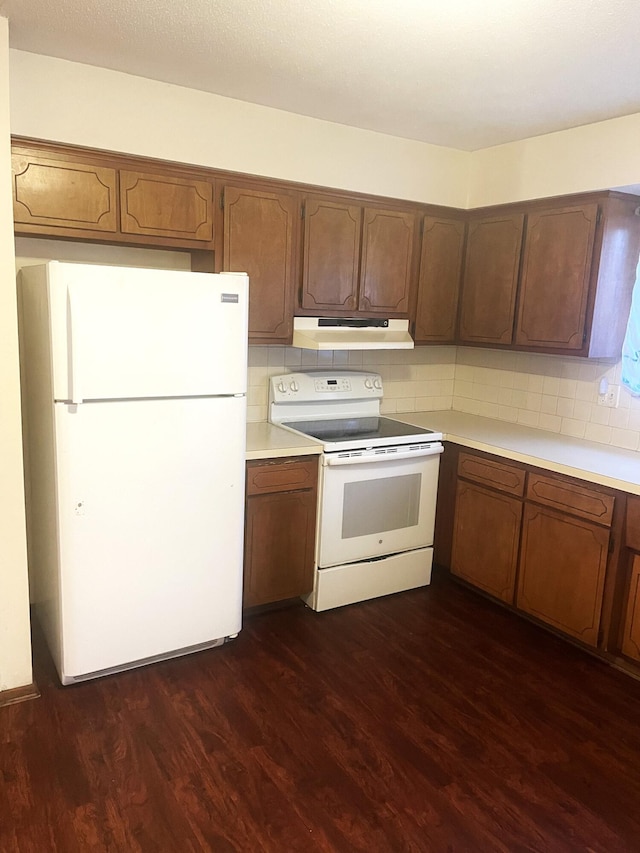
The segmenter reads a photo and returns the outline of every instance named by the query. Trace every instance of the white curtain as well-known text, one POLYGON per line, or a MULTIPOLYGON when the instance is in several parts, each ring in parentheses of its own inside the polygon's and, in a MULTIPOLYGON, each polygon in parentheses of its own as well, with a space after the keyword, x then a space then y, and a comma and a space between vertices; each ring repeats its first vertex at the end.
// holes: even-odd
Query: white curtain
POLYGON ((635 396, 640 396, 640 261, 636 273, 636 279, 633 291, 631 308, 622 351, 622 384, 635 396))

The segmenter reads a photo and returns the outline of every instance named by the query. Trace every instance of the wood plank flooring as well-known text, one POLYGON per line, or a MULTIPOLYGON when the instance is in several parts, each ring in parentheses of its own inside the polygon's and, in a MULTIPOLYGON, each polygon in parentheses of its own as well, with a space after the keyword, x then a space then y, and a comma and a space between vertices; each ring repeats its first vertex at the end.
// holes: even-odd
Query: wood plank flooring
POLYGON ((36 640, 36 677, 42 698, 0 709, 0 852, 5 853, 71 853, 89 851, 234 852, 344 851, 444 853, 448 851, 590 851, 640 851, 640 684, 443 577, 429 588, 319 614, 301 607, 250 617, 237 641, 222 648, 68 688, 59 687, 47 654, 36 640))

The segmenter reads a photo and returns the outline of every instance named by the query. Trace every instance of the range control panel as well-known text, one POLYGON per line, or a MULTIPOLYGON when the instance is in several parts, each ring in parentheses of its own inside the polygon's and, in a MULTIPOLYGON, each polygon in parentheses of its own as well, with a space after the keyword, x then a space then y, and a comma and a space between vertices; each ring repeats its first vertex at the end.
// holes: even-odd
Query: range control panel
POLYGON ((347 371, 320 371, 304 373, 291 373, 270 377, 269 402, 282 403, 296 402, 307 403, 322 401, 380 399, 383 394, 382 378, 378 373, 347 371))

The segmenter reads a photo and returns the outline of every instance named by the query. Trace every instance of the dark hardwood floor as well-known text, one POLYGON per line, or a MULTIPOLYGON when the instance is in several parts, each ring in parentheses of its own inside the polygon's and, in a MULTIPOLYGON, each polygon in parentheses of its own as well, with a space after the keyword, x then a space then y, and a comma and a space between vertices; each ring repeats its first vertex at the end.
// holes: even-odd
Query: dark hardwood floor
POLYGON ((27 853, 90 851, 216 851, 340 851, 435 851, 607 851, 640 851, 640 684, 549 634, 443 578, 429 588, 319 614, 301 607, 250 617, 237 641, 222 648, 68 688, 60 688, 45 650, 36 639, 36 676, 42 698, 0 710, 0 851, 27 853))

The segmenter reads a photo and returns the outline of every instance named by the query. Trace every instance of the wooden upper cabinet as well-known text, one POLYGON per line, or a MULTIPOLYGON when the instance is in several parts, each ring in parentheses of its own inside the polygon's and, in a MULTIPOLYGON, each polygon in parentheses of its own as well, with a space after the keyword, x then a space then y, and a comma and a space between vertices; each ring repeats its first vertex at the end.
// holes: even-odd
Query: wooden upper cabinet
POLYGON ((301 307, 315 311, 356 311, 358 302, 358 283, 362 221, 362 211, 361 206, 319 198, 307 197, 305 207, 301 307))
POLYGON ((213 240, 213 187, 211 182, 188 177, 121 170, 119 174, 120 182, 121 231, 126 234, 155 236, 179 240, 209 243, 213 240))
POLYGON ((460 220, 429 216, 424 216, 422 242, 415 325, 415 343, 452 343, 455 339, 456 321, 465 235, 465 223, 460 220))
POLYGON ((468 231, 465 267, 462 290, 458 339, 463 343, 512 344, 524 218, 524 213, 515 213, 496 217, 470 220, 468 231))
POLYGON ((359 308, 363 312, 390 314, 408 313, 411 286, 415 220, 413 213, 371 208, 364 208, 359 308))
POLYGON ((66 236, 79 230, 114 233, 117 229, 117 178, 115 169, 92 164, 88 162, 49 158, 38 153, 14 148, 12 156, 13 212, 16 226, 22 225, 27 227, 15 229, 23 233, 37 233, 66 236))
POLYGON ((299 218, 297 197, 287 193, 225 185, 223 192, 223 244, 221 269, 236 272, 247 272, 250 280, 249 303, 249 338, 252 343, 290 343, 292 332, 293 300, 296 236, 296 225, 299 218))
POLYGON ((593 203, 578 206, 546 209, 532 212, 527 217, 518 313, 515 340, 516 344, 532 347, 557 348, 569 351, 582 349, 586 336, 585 324, 595 233, 599 206, 593 203))
POLYGON ((340 199, 308 197, 305 202, 302 281, 300 307, 308 311, 349 314, 381 314, 387 316, 408 315, 413 271, 415 216, 412 212, 379 208, 364 208, 340 199))

